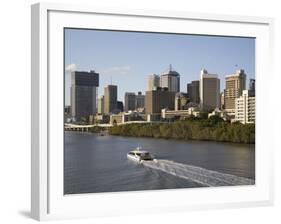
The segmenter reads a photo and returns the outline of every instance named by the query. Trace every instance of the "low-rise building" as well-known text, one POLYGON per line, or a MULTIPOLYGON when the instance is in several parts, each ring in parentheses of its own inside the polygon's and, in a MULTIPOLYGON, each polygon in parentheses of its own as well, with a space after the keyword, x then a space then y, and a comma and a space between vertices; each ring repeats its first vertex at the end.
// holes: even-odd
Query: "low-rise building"
POLYGON ((133 111, 129 111, 131 112, 122 112, 118 114, 114 114, 110 115, 110 119, 109 123, 113 125, 114 124, 123 124, 127 122, 142 121, 146 121, 147 119, 147 117, 145 113, 140 113, 133 111))
POLYGON ((164 119, 183 119, 191 117, 191 116, 198 117, 200 116, 200 112, 198 108, 193 107, 189 107, 187 110, 170 110, 166 109, 166 108, 161 110, 161 118, 164 119))
POLYGON ((222 110, 221 110, 218 108, 215 109, 215 110, 208 114, 208 118, 212 117, 213 116, 217 116, 225 120, 226 122, 226 120, 230 120, 231 119, 228 115, 226 111, 222 110))
POLYGON ((114 125, 117 124, 123 123, 125 122, 125 118, 124 113, 120 113, 118 114, 114 114, 110 115, 110 124, 114 125))
POLYGON ((90 115, 89 118, 89 124, 102 124, 109 123, 110 117, 109 115, 103 114, 97 114, 95 115, 90 115))
POLYGON ((161 119, 161 114, 147 114, 147 121, 150 122, 160 121, 161 119))

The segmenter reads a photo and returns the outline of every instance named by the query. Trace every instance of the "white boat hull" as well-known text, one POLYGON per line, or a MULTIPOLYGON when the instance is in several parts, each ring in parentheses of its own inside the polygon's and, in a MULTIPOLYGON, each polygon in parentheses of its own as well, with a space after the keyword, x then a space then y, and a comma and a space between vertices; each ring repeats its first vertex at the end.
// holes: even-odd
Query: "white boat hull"
POLYGON ((140 162, 141 162, 141 159, 135 156, 131 155, 127 155, 127 158, 133 161, 140 162))

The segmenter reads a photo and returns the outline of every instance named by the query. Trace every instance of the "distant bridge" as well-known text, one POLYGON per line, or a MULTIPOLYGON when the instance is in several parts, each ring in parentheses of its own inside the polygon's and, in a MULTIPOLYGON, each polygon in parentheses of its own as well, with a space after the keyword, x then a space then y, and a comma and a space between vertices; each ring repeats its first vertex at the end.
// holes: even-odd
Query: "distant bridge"
MULTIPOLYGON (((113 125, 109 123, 107 124, 101 124, 83 125, 73 124, 69 123, 65 123, 64 125, 64 129, 67 131, 83 131, 81 132, 87 131, 85 132, 89 131, 90 128, 95 127, 100 127, 109 128, 113 126, 113 125)), ((128 122, 120 123, 115 124, 118 125, 135 124, 153 123, 167 123, 169 122, 157 121, 126 121, 128 122)))
POLYGON ((65 123, 64 125, 64 129, 67 131, 80 131, 84 132, 85 131, 89 131, 90 128, 98 126, 99 127, 103 127, 108 128, 113 126, 110 124, 101 124, 85 125, 72 124, 70 123, 65 123))

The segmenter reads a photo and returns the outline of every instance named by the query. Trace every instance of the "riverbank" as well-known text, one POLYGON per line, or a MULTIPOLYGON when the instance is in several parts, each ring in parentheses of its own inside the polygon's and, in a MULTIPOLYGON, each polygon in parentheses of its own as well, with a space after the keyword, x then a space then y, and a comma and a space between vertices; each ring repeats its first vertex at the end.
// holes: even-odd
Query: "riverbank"
POLYGON ((145 124, 130 124, 124 125, 114 126, 109 129, 109 134, 114 135, 140 137, 162 138, 167 139, 190 140, 216 141, 221 142, 243 143, 250 144, 255 144, 255 124, 229 123, 219 119, 196 119, 192 120, 177 121, 172 123, 162 124, 153 123, 145 124))

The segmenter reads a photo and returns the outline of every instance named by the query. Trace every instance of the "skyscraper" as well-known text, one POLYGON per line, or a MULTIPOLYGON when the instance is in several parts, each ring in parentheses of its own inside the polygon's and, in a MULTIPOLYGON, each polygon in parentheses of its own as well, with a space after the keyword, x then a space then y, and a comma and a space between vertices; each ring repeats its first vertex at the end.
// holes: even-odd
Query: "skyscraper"
POLYGON ((117 101, 117 107, 118 111, 123 112, 124 110, 123 102, 121 101, 117 101))
POLYGON ((220 107, 223 111, 225 108, 225 107, 224 103, 225 105, 224 100, 224 91, 220 93, 220 107))
POLYGON ((115 85, 109 85, 104 88, 104 113, 109 114, 109 113, 113 113, 117 108, 117 86, 115 85))
POLYGON ((102 97, 98 98, 98 114, 103 114, 104 112, 104 96, 100 96, 102 97))
POLYGON ((135 105, 136 109, 140 108, 144 108, 145 104, 145 95, 142 95, 142 92, 138 92, 138 94, 136 96, 136 107, 135 105))
POLYGON ((251 93, 251 94, 255 96, 255 79, 250 79, 249 82, 249 90, 251 93))
POLYGON ((171 64, 168 71, 163 73, 160 78, 160 86, 163 88, 168 88, 168 91, 173 92, 180 92, 180 76, 178 72, 174 71, 173 70, 171 64))
POLYGON ((154 74, 148 76, 147 91, 149 91, 156 90, 159 86, 160 88, 160 77, 158 75, 154 74))
POLYGON ((192 81, 192 82, 187 84, 187 90, 188 96, 190 100, 190 102, 196 103, 199 104, 200 102, 199 84, 199 80, 195 80, 197 81, 192 81))
POLYGON ((200 80, 200 103, 201 109, 206 110, 210 110, 221 107, 220 106, 220 80, 219 80, 217 75, 215 74, 208 74, 207 70, 203 69, 202 71, 201 69, 200 80))
POLYGON ((93 71, 88 72, 78 71, 73 71, 71 74, 71 116, 76 118, 76 120, 80 120, 83 117, 87 117, 96 113, 96 105, 97 89, 99 85, 99 73, 97 73, 93 71))
POLYGON ((130 110, 133 111, 136 109, 136 97, 135 93, 131 92, 126 92, 125 95, 125 110, 126 112, 130 110))
POLYGON ((160 88, 160 86, 157 90, 147 91, 146 90, 145 101, 145 108, 146 114, 157 115, 157 114, 160 115, 161 113, 161 109, 167 108, 171 110, 173 110, 175 105, 175 92, 168 91, 168 89, 166 88, 160 88))
POLYGON ((188 102, 188 98, 186 93, 184 93, 178 92, 180 93, 176 93, 175 98, 175 111, 182 110, 186 109, 186 106, 188 102))
POLYGON ((242 91, 246 89, 246 75, 244 71, 245 70, 240 69, 242 70, 237 70, 235 74, 228 75, 225 77, 225 81, 224 100, 225 110, 229 113, 233 113, 234 115, 235 109, 235 99, 241 96, 242 95, 242 91))

